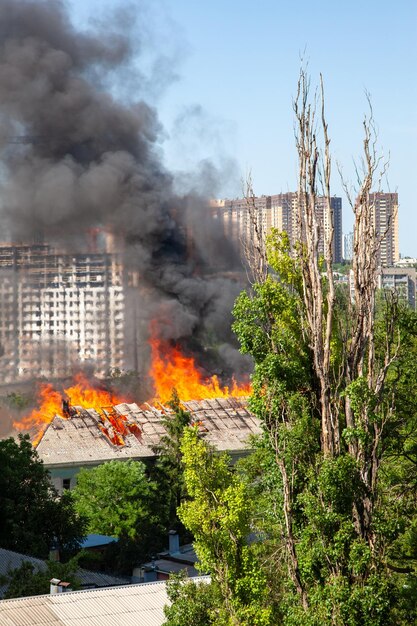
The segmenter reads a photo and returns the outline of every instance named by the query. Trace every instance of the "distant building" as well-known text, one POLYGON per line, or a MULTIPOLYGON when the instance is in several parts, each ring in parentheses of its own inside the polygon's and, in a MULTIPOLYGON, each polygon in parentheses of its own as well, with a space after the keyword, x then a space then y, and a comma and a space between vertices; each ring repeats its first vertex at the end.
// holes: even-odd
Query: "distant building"
MULTIPOLYGON (((417 273, 415 268, 388 267, 390 268, 380 268, 378 274, 377 288, 395 292, 400 300, 407 303, 413 310, 416 310, 416 299, 417 273)), ((355 294, 353 278, 353 271, 351 268, 349 275, 349 290, 351 302, 355 302, 355 294)))
POLYGON ((342 228, 342 198, 334 196, 330 198, 332 220, 333 224, 329 223, 328 212, 326 209, 327 200, 324 196, 317 197, 316 214, 320 230, 320 243, 319 250, 320 254, 324 254, 324 243, 328 237, 332 224, 334 229, 333 240, 333 257, 334 263, 341 263, 343 258, 342 249, 343 245, 342 228))
POLYGON ((158 554, 156 558, 140 567, 134 569, 132 578, 132 582, 152 582, 158 580, 166 580, 174 573, 184 572, 189 577, 195 577, 200 575, 195 566, 198 560, 193 544, 180 545, 178 533, 172 529, 169 533, 169 545, 168 549, 158 554))
POLYGON ((395 263, 395 267, 417 267, 417 258, 403 257, 402 257, 395 263))
MULTIPOLYGON (((214 213, 219 219, 222 225, 225 236, 229 238, 238 244, 253 238, 254 234, 254 224, 250 217, 250 212, 246 198, 242 198, 231 200, 216 200, 212 202, 212 206, 214 213)), ((257 224, 264 234, 268 232, 272 225, 270 219, 271 196, 261 196, 254 198, 254 201, 256 210, 257 224)))
POLYGON ((382 268, 378 278, 378 284, 379 288, 393 291, 398 294, 399 298, 407 303, 414 310, 416 310, 416 268, 406 268, 390 267, 388 268, 382 268))
POLYGON ((399 249, 398 224, 398 193, 389 193, 377 192, 370 194, 370 201, 373 207, 374 225, 377 238, 380 240, 380 247, 378 253, 378 266, 383 267, 390 267, 400 260, 399 249))
MULTIPOLYGON (((253 198, 258 228, 265 235, 269 233, 272 228, 287 232, 292 248, 297 240, 298 196, 297 192, 289 192, 267 196, 263 195, 253 198)), ((212 201, 212 209, 223 224, 224 234, 239 244, 253 238, 254 223, 250 218, 247 198, 239 198, 232 200, 228 199, 212 201)), ((334 229, 333 248, 334 262, 338 263, 342 261, 342 198, 334 196, 330 201, 334 229)), ((328 215, 326 209, 326 199, 319 195, 316 200, 316 215, 320 231, 319 253, 324 254, 324 241, 329 232, 331 225, 328 221, 328 215)))
POLYGON ((344 261, 352 261, 353 259, 353 232, 347 233, 349 234, 344 235, 343 257, 344 261))
POLYGON ((55 251, 46 245, 24 245, 2 244, 0 248, 0 368, 3 383, 17 382, 40 376, 58 378, 70 375, 75 365, 81 363, 93 363, 97 374, 104 375, 112 368, 123 368, 125 341, 124 329, 125 301, 122 267, 116 255, 104 253, 73 254, 55 251))

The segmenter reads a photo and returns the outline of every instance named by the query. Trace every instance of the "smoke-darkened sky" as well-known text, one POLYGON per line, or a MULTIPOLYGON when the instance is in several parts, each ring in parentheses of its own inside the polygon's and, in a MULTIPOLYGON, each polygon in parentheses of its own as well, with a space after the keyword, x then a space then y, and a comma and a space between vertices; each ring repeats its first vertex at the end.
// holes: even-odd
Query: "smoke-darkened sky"
POLYGON ((118 10, 86 32, 74 26, 64 3, 59 0, 0 0, 0 146, 2 157, 2 226, 14 241, 28 241, 39 236, 51 243, 74 246, 92 226, 110 228, 122 241, 127 260, 138 273, 146 295, 140 305, 140 313, 145 319, 161 316, 164 335, 192 346, 195 352, 204 351, 207 336, 219 346, 230 346, 219 351, 232 369, 237 367, 238 354, 231 345, 230 314, 234 299, 241 287, 240 282, 223 274, 240 267, 240 260, 211 217, 207 200, 215 194, 220 173, 212 163, 204 161, 177 182, 162 163, 159 144, 163 131, 152 99, 148 73, 140 71, 140 56, 147 40, 142 14, 129 8, 118 10))

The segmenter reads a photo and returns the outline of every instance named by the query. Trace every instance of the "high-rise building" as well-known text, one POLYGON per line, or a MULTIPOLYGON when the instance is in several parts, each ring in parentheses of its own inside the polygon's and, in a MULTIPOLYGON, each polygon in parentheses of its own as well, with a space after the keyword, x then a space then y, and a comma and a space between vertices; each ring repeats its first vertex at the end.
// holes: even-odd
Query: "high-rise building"
MULTIPOLYGON (((265 235, 273 228, 281 231, 286 231, 289 237, 291 248, 296 243, 297 237, 298 203, 298 195, 295 191, 267 196, 263 195, 253 199, 258 225, 265 235)), ((250 218, 250 210, 246 198, 231 200, 222 200, 214 201, 212 205, 214 211, 223 222, 224 234, 239 243, 253 236, 253 222, 250 218)), ((335 196, 330 199, 332 217, 334 229, 333 246, 334 262, 341 262, 342 258, 342 199, 335 196)), ((323 254, 325 237, 329 234, 330 226, 326 209, 326 198, 318 196, 316 200, 316 215, 320 231, 319 253, 323 254)))
POLYGON ((346 261, 352 261, 353 259, 353 232, 351 232, 345 235, 344 236, 344 240, 343 259, 346 261))
POLYGON ((316 200, 316 215, 320 231, 320 237, 319 250, 320 254, 324 254, 324 242, 329 236, 330 231, 332 224, 334 229, 333 234, 333 261, 336 263, 341 263, 342 259, 342 198, 334 196, 330 198, 331 216, 332 222, 333 224, 330 223, 329 216, 327 209, 327 199, 320 195, 316 200))
POLYGON ((388 267, 394 265, 399 259, 398 219, 398 193, 391 193, 378 192, 370 194, 370 201, 373 208, 374 224, 376 235, 380 241, 380 245, 378 255, 378 265, 381 267, 388 267))
POLYGON ((77 254, 58 253, 45 245, 24 245, 2 244, 0 248, 0 368, 3 383, 14 382, 41 376, 58 378, 70 375, 77 364, 92 363, 97 374, 104 375, 113 368, 122 368, 124 364, 124 325, 125 303, 122 267, 115 254, 101 253, 77 254))
MULTIPOLYGON (((225 236, 239 244, 253 237, 254 223, 250 216, 250 206, 245 198, 231 200, 227 199, 223 200, 214 200, 211 205, 213 210, 222 224, 225 236)), ((271 196, 260 196, 253 199, 256 211, 257 224, 263 233, 267 233, 273 225, 270 218, 271 196)))
POLYGON ((271 227, 277 228, 278 231, 285 231, 288 235, 291 246, 294 245, 296 237, 297 210, 298 202, 298 194, 293 192, 288 192, 286 193, 282 193, 271 196, 271 227))

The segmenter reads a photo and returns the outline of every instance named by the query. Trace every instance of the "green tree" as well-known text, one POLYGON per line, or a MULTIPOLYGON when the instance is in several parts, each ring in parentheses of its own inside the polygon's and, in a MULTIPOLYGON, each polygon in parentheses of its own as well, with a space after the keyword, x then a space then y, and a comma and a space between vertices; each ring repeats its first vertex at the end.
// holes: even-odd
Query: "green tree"
POLYGON ((16 409, 20 410, 22 409, 26 409, 32 405, 34 399, 31 394, 24 394, 15 392, 11 392, 5 397, 1 399, 6 405, 12 409, 16 409))
POLYGON ((185 578, 183 573, 171 575, 167 585, 167 594, 171 604, 164 607, 164 612, 166 619, 163 626, 206 626, 218 624, 216 607, 221 603, 221 597, 213 584, 208 582, 196 582, 185 578))
POLYGON ((181 440, 185 429, 191 422, 191 415, 182 407, 177 393, 174 388, 171 400, 167 403, 172 412, 162 417, 162 424, 166 432, 160 439, 158 445, 154 446, 153 451, 157 455, 154 475, 159 487, 159 492, 162 497, 161 507, 166 508, 166 520, 167 530, 175 528, 180 531, 184 530, 177 514, 177 510, 186 493, 183 474, 184 472, 182 459, 181 440))
POLYGON ((319 116, 309 101, 309 79, 302 71, 295 103, 299 165, 299 187, 296 225, 299 242, 290 250, 287 235, 272 234, 266 247, 271 272, 237 300, 234 327, 244 352, 255 358, 254 392, 249 404, 263 422, 264 436, 258 447, 268 450, 261 474, 250 468, 255 482, 253 490, 268 517, 261 523, 256 515, 252 523, 269 530, 265 544, 266 575, 274 568, 282 574, 282 583, 274 588, 276 604, 280 609, 284 625, 364 625, 403 624, 416 619, 415 549, 416 503, 414 495, 416 391, 414 382, 417 351, 416 316, 400 304, 395 295, 377 296, 376 261, 380 241, 373 225, 371 194, 381 162, 376 154, 373 117, 364 121, 364 171, 351 205, 355 214, 352 275, 354 296, 335 285, 332 266, 332 230, 329 140, 323 102, 319 116), (328 229, 320 243, 320 227, 316 213, 318 179, 323 186, 328 229), (324 148, 319 150, 317 117, 321 118, 324 148), (325 254, 319 255, 322 242, 325 254))
POLYGON ((133 566, 143 563, 164 547, 166 539, 166 512, 161 502, 163 494, 158 493, 158 484, 150 479, 142 462, 129 460, 127 461, 110 461, 92 469, 82 469, 77 477, 77 484, 70 495, 79 514, 86 518, 88 532, 105 534, 116 537, 118 541, 108 545, 100 563, 106 570, 124 575, 131 574, 133 566))
POLYGON ((74 558, 64 564, 54 561, 47 561, 45 569, 38 569, 30 562, 24 561, 20 567, 13 570, 4 578, 3 584, 7 584, 7 590, 4 596, 6 598, 15 598, 47 594, 50 592, 50 579, 55 578, 70 583, 71 589, 76 590, 80 588, 80 582, 77 576, 78 564, 78 559, 74 558))
POLYGON ((68 498, 60 498, 51 483, 49 474, 31 444, 28 436, 20 436, 17 442, 11 438, 0 441, 0 547, 46 559, 52 544, 57 544, 61 551, 73 551, 78 548, 85 531, 84 519, 76 513, 68 498))
MULTIPOLYGON (((303 334, 302 294, 294 260, 289 254, 286 238, 275 234, 269 242, 270 262, 277 274, 254 286, 252 295, 242 293, 235 306, 235 327, 243 349, 253 356, 256 364, 253 379, 254 392, 249 404, 263 422, 265 435, 257 443, 254 455, 245 461, 257 513, 251 522, 267 537, 263 543, 265 570, 284 624, 299 625, 339 624, 360 625, 402 624, 416 617, 416 515, 415 486, 416 448, 415 443, 417 351, 417 316, 387 296, 379 301, 375 322, 375 359, 383 362, 391 324, 395 323, 395 356, 385 380, 384 393, 377 402, 363 376, 350 383, 340 377, 335 381, 332 402, 343 404, 347 395, 356 416, 367 409, 374 424, 384 425, 375 452, 379 459, 378 476, 372 491, 363 477, 363 464, 349 448, 353 439, 362 439, 361 445, 376 445, 364 428, 349 429, 340 410, 342 436, 339 454, 323 454, 317 384, 308 342, 303 334), (372 498, 372 521, 368 528, 359 526, 357 511, 368 498, 372 498), (273 571, 282 573, 281 584, 273 586, 273 571)), ((344 349, 342 338, 335 332, 332 339, 331 359, 335 372, 340 372, 344 349)), ((334 314, 337 329, 347 320, 344 294, 338 294, 334 314)))
POLYGON ((139 373, 134 370, 123 371, 118 368, 114 368, 109 371, 106 379, 106 383, 114 394, 128 398, 130 402, 136 402, 141 395, 141 379, 139 373))
POLYGON ((223 601, 214 607, 216 618, 214 623, 228 625, 244 625, 263 626, 271 623, 271 610, 268 604, 268 594, 265 575, 259 565, 256 555, 256 544, 248 545, 252 510, 246 485, 230 466, 230 458, 225 454, 219 455, 206 443, 200 439, 196 428, 186 428, 181 447, 185 469, 184 476, 189 499, 182 502, 178 512, 181 520, 194 536, 194 545, 199 561, 199 568, 205 572, 210 572, 214 588, 213 597, 220 597, 223 601))
POLYGON ((112 460, 92 469, 82 469, 77 476, 77 486, 72 490, 71 495, 78 513, 86 518, 88 522, 88 532, 105 534, 116 537, 126 537, 136 540, 142 536, 144 528, 148 526, 151 521, 156 521, 157 516, 153 508, 153 502, 156 486, 147 476, 145 465, 141 462, 131 460, 125 461, 118 461, 112 460))

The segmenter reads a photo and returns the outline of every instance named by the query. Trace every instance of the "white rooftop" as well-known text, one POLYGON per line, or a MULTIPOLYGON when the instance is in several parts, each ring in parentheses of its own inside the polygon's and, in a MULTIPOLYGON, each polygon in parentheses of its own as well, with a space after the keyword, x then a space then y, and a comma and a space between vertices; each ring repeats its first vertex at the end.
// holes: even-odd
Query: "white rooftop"
MULTIPOLYGON (((59 593, 51 595, 36 596, 0 601, 0 626, 162 626, 164 619, 163 607, 168 603, 165 580, 150 583, 84 591, 59 593)), ((202 577, 196 580, 208 581, 209 577, 202 577)))

